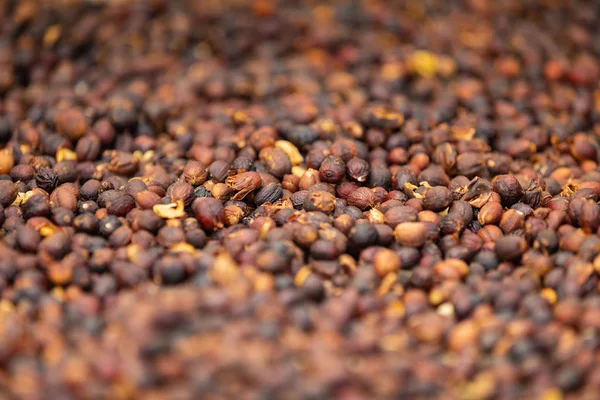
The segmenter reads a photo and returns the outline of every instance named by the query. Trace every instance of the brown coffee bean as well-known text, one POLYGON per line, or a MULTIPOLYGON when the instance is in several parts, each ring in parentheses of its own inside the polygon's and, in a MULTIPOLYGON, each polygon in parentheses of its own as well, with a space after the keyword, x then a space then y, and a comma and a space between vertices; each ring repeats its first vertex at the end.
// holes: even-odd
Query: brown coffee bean
POLYGON ((509 209, 503 213, 499 223, 499 226, 505 234, 509 234, 515 231, 524 227, 524 223, 525 219, 524 215, 519 211, 513 209, 509 209))
POLYGON ((495 243, 495 251, 497 256, 500 260, 515 261, 519 259, 527 249, 527 243, 522 237, 509 235, 498 238, 495 243))
POLYGON ((77 209, 77 197, 72 191, 65 187, 61 186, 51 193, 50 198, 50 203, 51 207, 55 208, 59 207, 64 208, 73 212, 77 209))
POLYGON ((290 159, 286 153, 282 150, 278 148, 273 147, 269 147, 261 150, 259 154, 260 160, 264 162, 267 167, 269 173, 278 178, 282 178, 286 174, 290 173, 293 165, 290 159))
POLYGON ((478 214, 478 220, 481 225, 486 225, 490 224, 495 225, 499 223, 503 215, 503 210, 501 204, 496 202, 488 202, 481 208, 478 214))
POLYGON ((91 134, 87 134, 80 139, 77 143, 75 150, 76 156, 79 161, 95 161, 98 157, 100 153, 101 149, 101 143, 99 138, 95 135, 91 134))
POLYGON ((131 175, 137 170, 138 166, 138 160, 132 155, 128 153, 116 151, 112 153, 109 164, 108 169, 113 172, 120 175, 131 175))
POLYGON ((370 167, 367 161, 356 158, 351 158, 346 165, 347 173, 349 177, 359 182, 365 182, 369 176, 370 167))
POLYGON ((402 222, 395 227, 394 234, 396 241, 401 245, 413 247, 422 247, 427 241, 431 239, 430 231, 434 229, 434 224, 423 222, 402 222))
POLYGON ((321 164, 319 170, 319 176, 321 181, 331 183, 339 183, 344 177, 346 173, 346 165, 344 161, 339 157, 338 157, 332 155, 325 158, 321 164))
POLYGON ((0 203, 3 207, 7 207, 17 198, 18 190, 17 186, 12 182, 8 180, 0 180, 0 203))
POLYGON ((393 251, 385 248, 379 250, 376 254, 373 260, 373 267, 378 275, 382 277, 386 276, 388 274, 396 271, 402 267, 402 259, 393 251))
POLYGON ((208 177, 208 172, 202 163, 195 161, 188 161, 184 168, 182 176, 186 182, 193 186, 197 186, 200 185, 206 181, 208 177))
POLYGON ((195 216, 204 230, 211 231, 223 227, 225 220, 225 216, 223 204, 215 198, 205 197, 207 198, 198 198, 193 202, 192 206, 195 216))
POLYGON ((132 210, 135 206, 135 202, 134 197, 126 193, 118 193, 117 195, 110 199, 106 203, 106 208, 109 214, 112 214, 118 216, 124 216, 132 210))
POLYGON ((240 200, 242 199, 255 190, 259 188, 262 184, 262 180, 259 174, 255 172, 243 172, 241 173, 227 178, 226 183, 231 189, 237 192, 232 196, 232 200, 240 200))
POLYGON ((430 210, 437 212, 443 211, 445 209, 452 203, 452 196, 450 191, 446 187, 440 186, 435 186, 425 191, 423 201, 423 205, 425 209, 430 210))
POLYGON ((500 195, 502 203, 505 207, 509 207, 516 203, 523 197, 524 193, 522 188, 520 184, 514 175, 499 175, 493 179, 492 183, 494 191, 500 195))
POLYGON ((182 201, 186 206, 192 205, 191 204, 195 198, 193 185, 185 182, 176 182, 170 186, 167 191, 172 202, 182 201))
POLYGON ((348 205, 357 207, 362 210, 366 210, 376 204, 376 199, 374 193, 370 188, 361 187, 351 192, 348 196, 347 201, 348 205))
POLYGON ((32 227, 26 225, 22 225, 17 228, 16 232, 17 236, 16 237, 19 247, 23 250, 27 252, 35 253, 37 250, 41 240, 41 236, 37 230, 32 227))
POLYGON ((9 174, 15 165, 13 151, 11 148, 8 147, 0 150, 0 174, 9 174))

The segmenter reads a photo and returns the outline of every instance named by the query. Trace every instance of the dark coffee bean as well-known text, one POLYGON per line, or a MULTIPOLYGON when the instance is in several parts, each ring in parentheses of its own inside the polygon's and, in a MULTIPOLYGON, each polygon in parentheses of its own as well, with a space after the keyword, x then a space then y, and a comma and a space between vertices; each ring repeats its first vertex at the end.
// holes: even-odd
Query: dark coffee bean
POLYGON ((319 168, 319 174, 320 178, 323 182, 334 183, 339 183, 344 177, 346 173, 346 165, 343 160, 339 157, 333 156, 329 156, 324 159, 319 168))
POLYGON ((501 260, 506 260, 511 261, 518 260, 523 254, 527 248, 527 244, 523 238, 518 236, 503 236, 496 241, 495 246, 495 250, 497 257, 501 260))
POLYGON ((114 231, 122 225, 122 224, 118 217, 114 215, 108 215, 99 221, 99 231, 106 237, 110 236, 114 231))
POLYGON ((378 233, 376 229, 370 224, 366 223, 358 223, 351 230, 348 237, 349 241, 350 249, 352 250, 365 248, 369 246, 375 245, 378 239, 378 233))
POLYGON ((261 205, 268 202, 273 203, 278 200, 283 196, 283 190, 280 184, 276 183, 270 183, 261 187, 254 195, 254 201, 257 205, 261 205))
POLYGON ((38 187, 44 190, 49 193, 51 193, 53 189, 57 186, 58 182, 58 175, 53 169, 49 168, 40 168, 35 175, 35 179, 38 187))
POLYGON ((509 207, 516 203, 523 197, 524 193, 522 188, 518 181, 514 175, 501 175, 494 178, 492 182, 493 190, 501 196, 502 203, 505 207, 509 207))

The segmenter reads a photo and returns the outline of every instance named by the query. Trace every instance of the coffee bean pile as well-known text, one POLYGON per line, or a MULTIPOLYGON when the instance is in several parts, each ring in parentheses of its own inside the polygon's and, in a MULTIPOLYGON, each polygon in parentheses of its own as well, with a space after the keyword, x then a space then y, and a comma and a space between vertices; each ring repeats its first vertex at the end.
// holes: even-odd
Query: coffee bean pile
POLYGON ((328 2, 285 0, 0 0, 0 399, 442 399, 481 400, 522 399, 597 399, 600 388, 600 11, 595 1, 513 0, 336 0, 328 2))

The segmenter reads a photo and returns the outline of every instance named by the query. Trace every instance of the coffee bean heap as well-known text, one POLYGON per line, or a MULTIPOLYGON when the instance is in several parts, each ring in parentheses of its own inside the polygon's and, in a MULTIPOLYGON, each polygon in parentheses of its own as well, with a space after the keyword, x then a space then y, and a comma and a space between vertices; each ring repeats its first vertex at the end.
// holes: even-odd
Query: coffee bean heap
POLYGON ((180 0, 0 0, 0 399, 450 399, 473 400, 532 399, 597 399, 600 388, 600 67, 600 10, 594 1, 386 0, 339 0, 328 2, 277 0, 184 1, 180 0))

